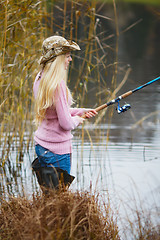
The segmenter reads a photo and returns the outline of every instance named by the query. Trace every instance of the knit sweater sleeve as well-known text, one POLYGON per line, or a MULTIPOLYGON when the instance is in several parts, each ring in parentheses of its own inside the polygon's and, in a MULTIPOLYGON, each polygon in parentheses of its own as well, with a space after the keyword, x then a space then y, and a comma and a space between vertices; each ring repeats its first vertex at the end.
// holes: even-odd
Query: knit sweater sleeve
POLYGON ((70 108, 71 117, 72 116, 77 116, 75 115, 80 116, 81 116, 88 110, 84 108, 70 108))
POLYGON ((70 109, 70 107, 67 100, 66 87, 64 80, 63 82, 62 80, 58 88, 56 89, 55 94, 55 106, 58 118, 59 123, 62 128, 67 131, 69 130, 73 130, 74 129, 79 125, 80 121, 80 120, 79 116, 71 116, 70 109))

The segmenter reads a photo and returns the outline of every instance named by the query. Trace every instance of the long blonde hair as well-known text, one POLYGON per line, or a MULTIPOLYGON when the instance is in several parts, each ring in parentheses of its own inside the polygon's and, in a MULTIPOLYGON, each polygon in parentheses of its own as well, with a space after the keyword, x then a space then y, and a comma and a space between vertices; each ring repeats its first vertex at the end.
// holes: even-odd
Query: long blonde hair
POLYGON ((56 59, 52 62, 47 63, 44 67, 42 72, 42 76, 40 82, 36 99, 35 106, 35 122, 37 126, 40 124, 45 117, 46 109, 53 106, 54 108, 54 101, 55 103, 54 95, 55 91, 59 85, 62 80, 64 80, 66 84, 66 87, 67 95, 71 93, 70 92, 67 86, 67 78, 68 72, 65 68, 64 64, 65 60, 65 55, 61 55, 56 57, 56 59))

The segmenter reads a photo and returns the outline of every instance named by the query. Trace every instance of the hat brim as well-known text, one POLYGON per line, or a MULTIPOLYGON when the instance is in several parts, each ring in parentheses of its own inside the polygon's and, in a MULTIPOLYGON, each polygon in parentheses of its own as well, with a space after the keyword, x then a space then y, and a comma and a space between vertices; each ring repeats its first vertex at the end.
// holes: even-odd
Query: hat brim
POLYGON ((69 42, 69 46, 68 47, 72 50, 81 50, 78 44, 75 42, 71 40, 66 40, 69 42))
POLYGON ((69 52, 79 50, 77 51, 81 50, 78 44, 75 42, 71 40, 66 40, 67 43, 66 43, 62 46, 54 48, 53 47, 53 51, 51 47, 44 55, 43 54, 40 58, 39 62, 40 66, 42 64, 46 64, 48 62, 54 61, 57 56, 62 55, 63 55, 69 52))

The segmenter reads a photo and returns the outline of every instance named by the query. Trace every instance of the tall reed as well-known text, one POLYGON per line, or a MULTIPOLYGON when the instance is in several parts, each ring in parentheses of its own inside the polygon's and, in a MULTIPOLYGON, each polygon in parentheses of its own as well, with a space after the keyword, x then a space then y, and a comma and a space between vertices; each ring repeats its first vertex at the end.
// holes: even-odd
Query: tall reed
MULTIPOLYGON (((10 0, 3 0, 0 5, 0 25, 1 37, 0 46, 2 50, 0 61, 0 120, 1 132, 0 136, 1 154, 1 167, 10 164, 10 154, 11 150, 18 149, 16 159, 17 164, 23 160, 24 153, 29 151, 33 144, 33 134, 34 130, 33 119, 33 111, 34 99, 32 93, 32 87, 35 76, 38 70, 38 60, 41 54, 41 45, 44 38, 54 34, 59 34, 69 39, 76 40, 82 49, 81 54, 73 56, 73 64, 70 73, 70 86, 73 91, 73 95, 76 100, 78 106, 86 106, 88 96, 91 86, 98 86, 95 96, 95 103, 101 104, 101 94, 97 95, 104 87, 107 88, 108 83, 102 79, 101 70, 107 71, 106 64, 106 57, 107 49, 103 43, 104 34, 99 29, 99 20, 96 16, 97 1, 59 1, 55 2, 42 0, 41 1, 35 0, 31 1, 25 0, 16 1, 10 0)), ((82 130, 82 137, 84 136, 83 129, 82 130)))
POLYGON ((24 141, 27 132, 27 148, 29 145, 28 139, 30 139, 33 131, 32 126, 32 118, 33 120, 32 111, 32 84, 35 73, 33 69, 36 69, 37 64, 37 58, 39 55, 43 34, 42 13, 41 2, 37 1, 17 1, 7 0, 2 2, 1 1, 0 14, 0 29, 2 38, 0 42, 2 51, 2 57, 0 60, 0 101, 1 103, 0 108, 1 134, 0 138, 2 153, 2 167, 8 157, 8 156, 11 145, 12 147, 17 146, 21 154, 24 150, 24 141), (15 145, 12 145, 13 141, 15 145))
MULTIPOLYGON (((34 126, 33 121, 34 114, 33 110, 34 100, 32 89, 35 76, 39 69, 38 60, 41 54, 41 49, 42 41, 50 35, 59 34, 69 39, 75 40, 80 46, 82 50, 77 54, 73 54, 73 61, 69 76, 69 84, 77 105, 83 107, 95 107, 114 94, 113 90, 116 86, 116 78, 118 66, 117 53, 118 55, 118 39, 116 43, 116 50, 106 44, 106 35, 102 27, 100 17, 105 18, 105 21, 110 22, 116 26, 117 22, 116 6, 113 0, 112 13, 113 18, 109 18, 98 14, 103 4, 96 1, 80 1, 76 0, 64 1, 59 0, 55 2, 43 0, 35 0, 31 1, 25 0, 16 1, 10 0, 4 0, 0 6, 0 23, 1 39, 0 44, 2 51, 2 56, 0 60, 0 120, 1 132, 0 136, 1 152, 1 166, 5 168, 3 170, 4 178, 3 184, 5 184, 6 174, 9 172, 11 176, 15 169, 23 162, 24 155, 32 151, 34 126), (16 151, 15 159, 11 161, 12 150, 16 151), (90 102, 91 90, 94 94, 94 101, 90 102), (104 73, 108 76, 104 80, 104 73), (108 55, 112 56, 110 59, 108 55)), ((98 120, 101 122, 106 121, 111 122, 112 114, 112 108, 105 116, 100 114, 98 120)), ((83 146, 84 138, 88 137, 89 140, 92 144, 92 138, 89 132, 82 128, 81 133, 81 141, 83 146)), ((103 135, 103 130, 97 130, 93 133, 97 136, 103 135)), ((118 28, 115 28, 115 33, 110 38, 118 36, 118 28)), ((107 140, 109 135, 109 128, 108 130, 107 140)), ((82 152, 82 160, 83 158, 83 150, 82 152)))

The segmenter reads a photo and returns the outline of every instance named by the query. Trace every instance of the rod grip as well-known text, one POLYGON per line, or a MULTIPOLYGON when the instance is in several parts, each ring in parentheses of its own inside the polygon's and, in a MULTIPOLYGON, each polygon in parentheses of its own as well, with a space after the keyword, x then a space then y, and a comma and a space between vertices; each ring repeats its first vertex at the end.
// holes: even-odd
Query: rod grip
POLYGON ((131 90, 121 95, 122 100, 123 99, 127 97, 132 94, 132 91, 131 90))
POLYGON ((100 111, 107 107, 107 104, 106 103, 102 105, 96 108, 95 107, 95 111, 99 112, 100 111))
MULTIPOLYGON (((98 112, 102 110, 107 107, 107 104, 106 103, 96 108, 95 109, 96 112, 98 112)), ((85 119, 86 117, 86 115, 84 113, 81 117, 85 119)))

